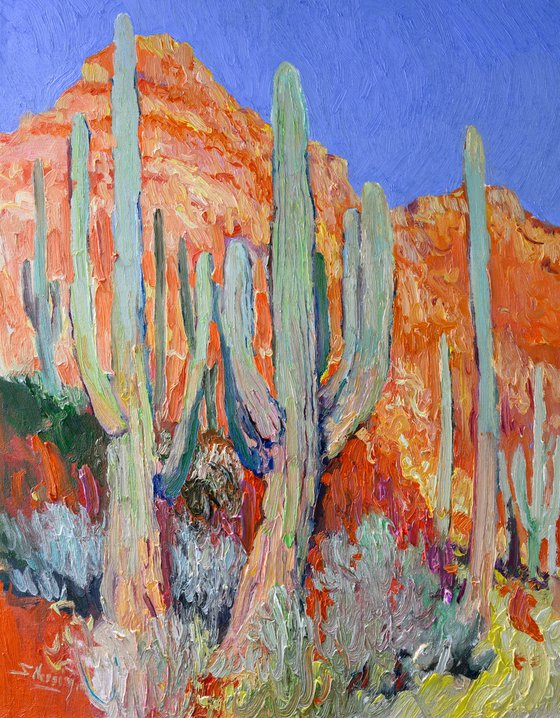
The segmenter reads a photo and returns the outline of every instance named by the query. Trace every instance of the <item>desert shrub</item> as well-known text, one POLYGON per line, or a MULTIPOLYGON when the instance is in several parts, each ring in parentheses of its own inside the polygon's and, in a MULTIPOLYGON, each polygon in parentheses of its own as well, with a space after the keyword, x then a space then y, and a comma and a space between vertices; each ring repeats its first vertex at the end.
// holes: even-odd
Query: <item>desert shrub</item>
POLYGON ((22 594, 37 596, 53 601, 72 599, 80 608, 87 609, 89 600, 97 601, 95 587, 102 573, 103 539, 101 526, 92 523, 85 509, 81 505, 76 513, 61 503, 44 504, 43 509, 32 512, 29 518, 19 511, 15 518, 0 512, 0 558, 4 564, 5 573, 15 589, 22 594))
POLYGON ((270 593, 268 603, 255 618, 244 662, 242 689, 236 694, 234 712, 240 716, 313 716, 332 718, 390 715, 397 692, 408 689, 415 694, 420 683, 432 672, 454 672, 473 678, 489 665, 494 655, 491 651, 477 652, 478 626, 476 621, 465 624, 460 620, 456 597, 448 603, 441 600, 439 577, 432 573, 424 560, 421 548, 397 549, 388 520, 375 515, 366 517, 357 533, 357 543, 352 543, 345 531, 321 541, 322 570, 312 570, 314 589, 327 592, 331 603, 326 618, 312 620, 304 611, 302 597, 296 592, 289 596, 284 589, 276 588, 270 593))
POLYGON ((188 718, 193 715, 200 696, 199 677, 204 674, 209 654, 209 636, 198 616, 187 625, 175 612, 171 611, 164 615, 151 619, 145 632, 139 634, 102 619, 93 627, 83 623, 80 639, 75 639, 72 647, 74 657, 80 667, 80 674, 92 703, 109 718, 144 718, 147 714, 171 718, 188 718))
POLYGON ((391 690, 396 658, 404 652, 413 655, 426 638, 427 631, 433 626, 435 619, 434 606, 439 587, 437 580, 422 563, 419 549, 411 547, 405 551, 398 551, 387 520, 372 514, 364 520, 358 531, 356 544, 351 543, 345 531, 327 538, 321 543, 324 571, 314 571, 313 580, 316 588, 327 592, 333 604, 326 618, 318 623, 316 629, 316 643, 321 654, 333 664, 348 683, 357 672, 368 670, 370 689, 384 691, 391 690))
POLYGON ((176 516, 174 520, 174 543, 171 547, 172 570, 171 577, 172 594, 175 607, 185 622, 192 622, 197 615, 208 632, 211 643, 215 644, 227 626, 230 610, 234 600, 242 567, 246 560, 246 554, 237 536, 228 533, 220 526, 216 527, 205 523, 193 522, 186 516, 176 516))
POLYGON ((234 712, 241 718, 288 716, 307 714, 314 705, 321 704, 329 691, 330 683, 329 676, 321 663, 316 660, 311 619, 304 612, 300 597, 296 594, 288 595, 284 587, 275 587, 269 594, 268 601, 255 616, 250 632, 248 646, 244 661, 244 681, 234 700, 234 712))

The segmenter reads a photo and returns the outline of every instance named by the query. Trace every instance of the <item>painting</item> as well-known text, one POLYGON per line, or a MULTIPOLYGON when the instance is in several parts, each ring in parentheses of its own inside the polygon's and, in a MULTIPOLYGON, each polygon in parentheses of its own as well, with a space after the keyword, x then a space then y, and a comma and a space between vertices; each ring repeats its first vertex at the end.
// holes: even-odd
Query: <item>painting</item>
POLYGON ((546 718, 560 715, 560 228, 560 96, 560 5, 542 0, 347 0, 190 0, 21 0, 2 4, 0 143, 0 718, 546 718))

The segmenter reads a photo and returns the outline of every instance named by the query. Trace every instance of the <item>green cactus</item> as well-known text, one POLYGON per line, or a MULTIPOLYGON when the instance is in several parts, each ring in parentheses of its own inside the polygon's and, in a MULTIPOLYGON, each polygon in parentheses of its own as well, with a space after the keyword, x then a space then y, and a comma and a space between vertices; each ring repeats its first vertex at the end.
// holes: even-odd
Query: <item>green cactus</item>
POLYGON ((490 239, 487 226, 485 179, 485 160, 482 139, 474 127, 468 127, 464 155, 464 176, 469 214, 469 265, 471 300, 479 373, 478 399, 477 452, 474 486, 473 509, 473 527, 471 532, 470 553, 471 589, 468 595, 470 605, 480 610, 484 618, 490 617, 488 599, 492 583, 496 546, 496 494, 498 482, 498 466, 499 416, 497 406, 497 387, 493 359, 493 341, 489 277, 490 239))
POLYGON ((345 212, 343 221, 344 227, 343 266, 344 270, 342 288, 343 320, 343 329, 344 347, 341 360, 336 370, 327 383, 321 386, 319 393, 323 416, 330 411, 340 391, 348 376, 355 354, 358 340, 359 308, 360 238, 360 212, 356 209, 350 209, 345 212))
MULTIPOLYGON (((226 253, 223 288, 214 284, 212 258, 205 252, 197 259, 194 303, 189 283, 186 241, 180 241, 178 260, 182 314, 189 353, 188 375, 183 410, 159 477, 155 476, 155 436, 146 358, 144 293, 141 260, 143 251, 139 211, 140 171, 134 37, 129 19, 120 15, 115 26, 115 72, 112 91, 115 177, 114 241, 116 258, 113 274, 114 295, 111 320, 112 378, 101 371, 96 357, 92 281, 88 267, 87 228, 88 224, 87 129, 83 116, 76 116, 72 138, 72 252, 75 272, 71 295, 76 354, 93 409, 112 439, 109 452, 108 480, 111 490, 109 531, 116 535, 108 548, 102 593, 108 605, 118 577, 126 578, 131 587, 130 603, 137 605, 142 588, 132 577, 135 559, 122 566, 122 545, 144 541, 150 558, 140 573, 157 577, 157 545, 155 520, 150 505, 150 478, 159 479, 165 496, 176 497, 188 476, 197 441, 203 397, 209 429, 216 428, 216 370, 207 366, 210 321, 218 325, 225 376, 225 405, 230 437, 243 463, 258 473, 268 473, 264 511, 273 533, 287 550, 294 547, 300 577, 305 563, 321 465, 321 441, 326 448, 324 456, 333 457, 342 447, 346 439, 372 412, 388 372, 393 289, 392 233, 386 201, 380 186, 367 184, 364 189, 361 248, 358 212, 353 210, 346 215, 345 279, 343 288, 345 349, 343 363, 332 379, 330 408, 337 417, 351 416, 340 430, 333 423, 325 441, 319 414, 319 379, 329 352, 327 283, 323 259, 315 250, 315 217, 308 172, 306 107, 297 70, 283 63, 275 75, 273 111, 274 146, 273 171, 275 210, 271 251, 275 381, 276 401, 256 368, 252 343, 254 330, 252 275, 249 253, 241 241, 230 241, 226 253), (124 524, 136 527, 128 538, 116 536, 124 524), (363 306, 357 306, 360 289, 363 294, 363 306)), ((156 267, 155 318, 156 373, 153 400, 156 418, 165 397, 165 251, 162 214, 157 210, 153 220, 156 267)), ((283 579, 293 569, 285 565, 283 579)))
POLYGON ((544 443, 544 428, 546 420, 546 410, 543 381, 543 369, 541 365, 536 365, 532 384, 533 390, 534 419, 533 424, 533 448, 531 482, 531 502, 528 496, 526 461, 522 448, 518 447, 514 455, 512 467, 512 477, 522 522, 528 534, 528 568, 530 577, 536 577, 539 566, 540 549, 544 538, 549 539, 549 572, 553 574, 557 570, 556 559, 556 526, 560 510, 560 442, 555 438, 544 443), (551 454, 553 458, 553 482, 552 494, 547 506, 545 500, 545 496, 548 474, 548 458, 551 454))
POLYGON ((440 382, 441 392, 440 415, 440 437, 438 466, 436 487, 437 493, 435 512, 436 525, 441 538, 445 539, 449 531, 451 516, 451 510, 453 462, 453 409, 451 375, 449 363, 449 350, 446 335, 442 332, 440 340, 440 382))
MULTIPOLYGON (((71 140, 73 188, 71 202, 72 234, 71 240, 74 274, 71 290, 72 321, 78 365, 95 414, 112 439, 108 451, 107 481, 110 488, 110 502, 104 573, 101 590, 107 615, 122 625, 138 630, 150 612, 163 610, 158 531, 152 501, 156 462, 154 422, 150 398, 145 330, 145 299, 142 270, 143 250, 139 209, 141 169, 138 139, 139 109, 136 88, 136 58, 135 37, 128 17, 120 14, 115 23, 114 77, 111 96, 114 148, 114 174, 115 178, 113 300, 111 324, 112 375, 110 379, 100 368, 96 350, 91 275, 88 258, 88 203, 89 185, 87 167, 89 137, 85 119, 80 115, 75 116, 71 140)), ((197 279, 197 309, 199 313, 196 332, 197 349, 194 353, 182 417, 174 435, 163 478, 171 493, 177 494, 187 473, 195 446, 212 305, 211 260, 209 254, 199 257, 197 279)), ((163 223, 161 213, 155 214, 156 281, 156 407, 160 407, 165 391, 163 382, 165 363, 165 289, 163 223)))
POLYGON ((359 212, 350 209, 345 216, 344 280, 343 287, 345 349, 340 366, 328 382, 319 389, 319 376, 325 368, 329 351, 327 286, 323 257, 316 252, 313 202, 309 185, 307 147, 307 114, 299 76, 293 67, 284 62, 275 74, 272 123, 274 132, 273 177, 275 208, 272 241, 272 302, 275 378, 279 415, 253 362, 251 273, 248 254, 240 242, 232 242, 227 249, 221 323, 225 347, 234 367, 230 382, 226 365, 226 408, 229 384, 236 388, 241 408, 252 421, 242 421, 243 426, 251 425, 270 444, 271 434, 279 445, 269 479, 269 489, 265 498, 265 512, 269 521, 282 516, 282 539, 287 546, 297 545, 299 571, 305 563, 312 510, 321 469, 321 448, 326 459, 334 457, 343 447, 348 437, 371 415, 387 378, 393 297, 393 239, 387 203, 380 185, 367 184, 364 188, 361 249, 359 212), (323 414, 322 421, 319 416, 319 390, 323 414), (284 429, 279 432, 280 416, 284 429))
POLYGON ((223 294, 218 290, 215 316, 220 332, 225 373, 225 405, 230 436, 243 464, 257 474, 265 472, 269 467, 271 460, 266 448, 278 443, 282 423, 277 405, 271 396, 265 381, 256 368, 252 344, 254 329, 253 295, 251 266, 248 252, 242 242, 235 240, 230 243, 227 249, 224 267, 224 281, 223 294))
POLYGON ((283 540, 290 547, 299 533, 297 545, 300 560, 306 555, 308 526, 319 476, 320 449, 318 425, 319 415, 315 298, 313 283, 314 273, 315 227, 313 202, 309 184, 307 148, 308 141, 307 112, 299 74, 289 63, 282 63, 275 74, 272 115, 274 139, 273 164, 273 181, 275 212, 272 237, 272 305, 274 336, 275 382, 279 406, 285 416, 285 459, 283 467, 275 467, 275 472, 281 473, 284 486, 283 517, 283 540))
POLYGON ((88 242, 89 212, 89 183, 88 168, 89 134, 85 118, 81 113, 74 116, 71 138, 71 178, 72 182, 71 207, 71 249, 74 276, 70 294, 71 316, 76 356, 82 379, 97 419, 109 435, 118 435, 124 432, 126 425, 112 390, 108 376, 102 371, 97 360, 96 340, 92 291, 92 279, 89 267, 88 242))
POLYGON ((180 295, 182 318, 190 354, 194 354, 195 344, 194 313, 189 279, 188 258, 186 243, 183 239, 180 240, 178 254, 178 272, 180 283, 180 295))
POLYGON ((393 236, 388 207, 382 188, 378 184, 366 183, 363 188, 362 205, 359 285, 360 298, 357 339, 351 366, 330 413, 324 419, 324 452, 329 459, 337 455, 345 444, 347 439, 372 414, 388 375, 390 360, 389 354, 392 325, 394 282, 393 236))
POLYGON ((196 267, 196 283, 195 296, 196 326, 192 340, 187 385, 181 419, 175 430, 170 452, 162 472, 163 486, 167 496, 176 497, 187 477, 196 446, 198 431, 200 425, 199 412, 202 399, 204 395, 204 380, 206 369, 210 322, 212 318, 213 307, 212 259, 210 253, 204 253, 199 257, 196 267))
POLYGON ((47 280, 47 225, 44 174, 42 160, 36 159, 33 169, 33 185, 35 212, 34 257, 32 266, 27 259, 22 265, 22 284, 24 308, 35 331, 35 344, 41 367, 41 377, 45 391, 55 396, 61 392, 62 384, 55 365, 55 347, 61 328, 60 288, 57 282, 47 280))

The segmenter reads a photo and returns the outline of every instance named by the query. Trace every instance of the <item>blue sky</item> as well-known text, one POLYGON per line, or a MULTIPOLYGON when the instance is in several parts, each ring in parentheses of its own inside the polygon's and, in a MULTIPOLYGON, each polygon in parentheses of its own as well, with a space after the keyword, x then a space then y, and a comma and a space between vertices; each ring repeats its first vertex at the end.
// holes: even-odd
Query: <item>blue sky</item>
POLYGON ((518 193, 525 207, 543 219, 560 224, 560 0, 215 0, 0 0, 0 131, 12 131, 23 112, 47 110, 63 90, 79 78, 82 59, 111 42, 113 18, 121 11, 130 13, 138 35, 165 32, 192 45, 196 54, 237 99, 269 119, 273 70, 285 59, 299 68, 308 100, 312 137, 348 160, 351 181, 358 191, 365 180, 380 181, 392 205, 407 203, 421 194, 443 193, 459 185, 461 178, 461 151, 466 124, 476 124, 485 141, 489 183, 506 184, 518 193))

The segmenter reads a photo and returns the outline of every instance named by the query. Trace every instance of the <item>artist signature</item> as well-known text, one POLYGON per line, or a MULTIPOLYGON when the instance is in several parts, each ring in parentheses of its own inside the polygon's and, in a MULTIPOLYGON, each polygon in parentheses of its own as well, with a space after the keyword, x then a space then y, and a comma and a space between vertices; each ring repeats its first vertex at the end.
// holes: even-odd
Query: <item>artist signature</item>
POLYGON ((65 687, 69 696, 75 686, 76 679, 72 676, 52 673, 45 669, 42 663, 34 666, 20 661, 19 666, 19 670, 11 670, 9 674, 18 676, 29 677, 35 683, 35 687, 46 690, 56 692, 61 692, 65 687))

